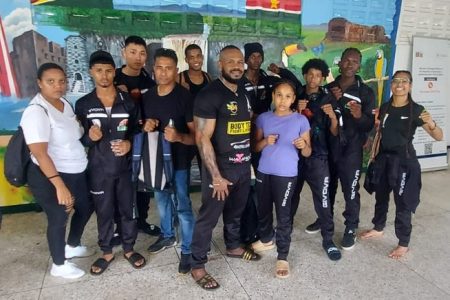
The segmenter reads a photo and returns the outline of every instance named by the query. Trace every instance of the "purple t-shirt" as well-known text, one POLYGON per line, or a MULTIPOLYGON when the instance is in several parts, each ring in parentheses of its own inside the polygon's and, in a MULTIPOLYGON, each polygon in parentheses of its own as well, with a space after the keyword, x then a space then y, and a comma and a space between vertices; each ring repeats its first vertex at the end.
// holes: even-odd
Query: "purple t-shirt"
POLYGON ((262 151, 261 157, 259 162, 258 171, 265 174, 287 177, 292 177, 297 176, 298 170, 297 165, 299 157, 298 151, 293 142, 294 140, 306 132, 310 130, 309 122, 305 116, 295 113, 285 116, 278 116, 271 112, 265 112, 258 116, 256 120, 256 125, 258 129, 262 129, 265 138, 271 134, 278 134, 278 138, 275 144, 264 147, 262 151))

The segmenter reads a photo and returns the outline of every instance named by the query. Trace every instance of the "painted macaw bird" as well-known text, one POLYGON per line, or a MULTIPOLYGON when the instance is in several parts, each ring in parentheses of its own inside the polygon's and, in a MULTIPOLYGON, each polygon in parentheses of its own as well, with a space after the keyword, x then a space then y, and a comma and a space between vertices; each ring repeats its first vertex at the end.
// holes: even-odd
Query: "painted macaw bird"
POLYGON ((380 49, 378 49, 376 55, 376 60, 374 68, 375 77, 377 80, 378 85, 377 88, 377 92, 378 92, 377 96, 377 101, 378 107, 381 105, 382 97, 384 82, 383 78, 386 72, 386 69, 387 65, 386 60, 384 57, 384 51, 380 49))

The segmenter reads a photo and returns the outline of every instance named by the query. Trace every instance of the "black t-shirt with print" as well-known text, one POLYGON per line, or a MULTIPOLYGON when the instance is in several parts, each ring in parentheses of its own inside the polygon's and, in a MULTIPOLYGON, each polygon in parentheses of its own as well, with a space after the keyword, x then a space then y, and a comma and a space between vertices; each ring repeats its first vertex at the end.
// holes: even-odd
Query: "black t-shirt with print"
POLYGON ((408 149, 409 157, 415 157, 415 152, 412 143, 416 129, 424 124, 423 120, 419 116, 424 110, 423 106, 413 102, 401 107, 394 107, 388 102, 382 105, 380 109, 381 143, 381 151, 386 152, 406 155, 408 149))
POLYGON ((114 85, 118 86, 121 85, 125 85, 132 99, 136 101, 136 103, 140 103, 142 99, 142 95, 149 91, 153 87, 156 85, 156 84, 151 77, 145 70, 146 69, 141 69, 140 75, 136 76, 130 76, 125 74, 122 70, 125 66, 116 69, 114 81, 114 85))
MULTIPOLYGON (((155 119, 159 120, 158 130, 163 132, 165 127, 169 124, 169 120, 172 119, 176 130, 181 133, 190 133, 186 123, 193 122, 193 101, 192 96, 188 90, 178 84, 176 84, 173 90, 167 95, 163 96, 159 96, 157 90, 157 86, 151 88, 148 92, 143 95, 143 100, 142 104, 143 108, 143 115, 145 119, 155 119)), ((191 154, 192 150, 190 146, 177 142, 172 143, 172 157, 175 170, 184 170, 189 168, 191 154)))
POLYGON ((199 118, 212 119, 216 119, 215 129, 211 141, 214 148, 217 163, 220 168, 228 168, 236 166, 248 166, 251 157, 250 152, 250 115, 251 109, 249 101, 245 95, 244 91, 240 86, 236 94, 230 90, 218 79, 212 82, 197 95, 194 105, 194 115, 199 118))

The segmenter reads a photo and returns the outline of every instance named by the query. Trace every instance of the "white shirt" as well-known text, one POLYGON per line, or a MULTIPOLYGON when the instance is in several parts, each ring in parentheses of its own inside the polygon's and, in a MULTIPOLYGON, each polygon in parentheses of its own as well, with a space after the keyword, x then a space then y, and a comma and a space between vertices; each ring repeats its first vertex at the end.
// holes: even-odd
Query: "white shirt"
MULTIPOLYGON (((74 174, 83 172, 86 168, 87 164, 87 158, 85 150, 79 139, 80 139, 83 133, 83 129, 77 120, 73 110, 67 101, 60 99, 64 104, 64 111, 61 112, 48 102, 38 93, 30 102, 30 104, 23 113, 20 123, 24 133, 25 140, 27 144, 40 143, 48 143, 48 154, 52 160, 58 172, 74 174), (40 106, 41 105, 47 109, 47 114, 43 108, 40 106), (32 104, 39 104, 39 105, 31 105, 32 104)), ((38 165, 36 158, 31 154, 32 161, 38 165)))

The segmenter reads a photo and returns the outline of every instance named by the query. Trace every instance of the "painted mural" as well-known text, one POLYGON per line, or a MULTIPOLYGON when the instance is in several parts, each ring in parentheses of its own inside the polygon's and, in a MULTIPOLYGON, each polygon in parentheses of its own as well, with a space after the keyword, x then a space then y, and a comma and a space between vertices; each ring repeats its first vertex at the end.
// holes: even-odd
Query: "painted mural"
MULTIPOLYGON (((242 48, 246 42, 258 41, 264 46, 265 56, 264 69, 273 62, 290 69, 300 78, 300 68, 309 58, 318 57, 325 59, 331 68, 329 83, 338 75, 338 63, 343 49, 351 46, 360 49, 363 54, 363 61, 359 75, 376 91, 378 103, 382 102, 386 89, 384 82, 387 77, 387 67, 391 61, 391 46, 390 39, 396 7, 394 1, 384 0, 374 1, 366 0, 356 1, 330 0, 318 1, 310 0, 234 0, 225 2, 214 0, 191 1, 155 0, 150 1, 132 0, 13 0, 1 3, 0 14, 0 165, 3 171, 3 155, 10 136, 17 128, 22 113, 31 98, 37 93, 36 74, 38 66, 45 62, 55 62, 64 67, 68 77, 67 98, 73 103, 94 87, 88 71, 88 56, 95 50, 102 49, 110 52, 118 65, 122 64, 121 51, 125 37, 132 34, 141 36, 147 41, 148 57, 146 68, 151 71, 153 52, 161 46, 174 49, 182 59, 186 45, 193 43, 199 44, 207 55, 204 67, 213 76, 217 75, 216 61, 219 50, 228 43, 242 48)), ((24 188, 12 188, 0 173, 0 207, 24 204, 32 202, 31 194, 24 188)), ((179 70, 187 69, 184 60, 180 59, 179 70)))

